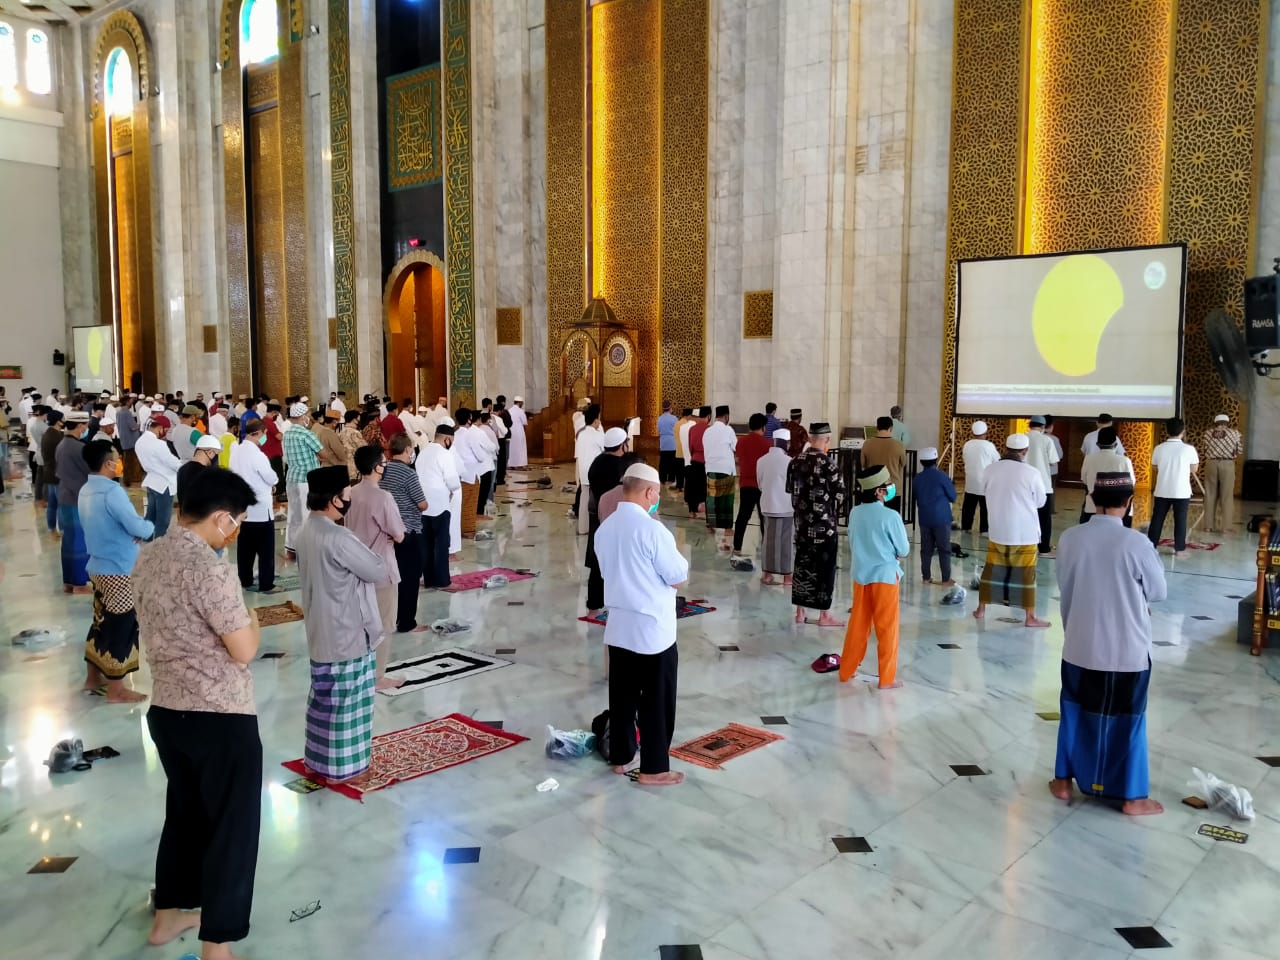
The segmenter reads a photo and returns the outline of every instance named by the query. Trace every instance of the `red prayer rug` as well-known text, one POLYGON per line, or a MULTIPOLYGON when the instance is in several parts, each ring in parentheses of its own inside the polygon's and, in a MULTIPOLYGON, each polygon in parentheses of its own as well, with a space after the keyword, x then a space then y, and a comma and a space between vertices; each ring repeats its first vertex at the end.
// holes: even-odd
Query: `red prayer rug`
MULTIPOLYGON (((716 611, 715 607, 707 605, 701 601, 687 601, 677 613, 677 620, 716 611)), ((578 618, 579 621, 602 626, 607 623, 607 610, 599 617, 584 616, 578 618)))
POLYGON ((483 589, 485 580, 491 576, 500 575, 506 576, 511 583, 534 578, 535 574, 518 572, 507 568, 492 568, 484 570, 461 574, 452 576, 450 587, 444 588, 444 592, 457 593, 477 589, 483 589))
POLYGON ((387 788, 396 783, 413 779, 492 754, 524 741, 528 738, 483 724, 457 713, 373 738, 371 768, 375 773, 370 779, 358 785, 330 782, 307 768, 303 758, 283 763, 284 767, 308 779, 353 799, 363 800, 364 794, 387 788))
MULTIPOLYGON (((1221 546, 1220 542, 1197 543, 1188 541, 1186 545, 1188 550, 1207 551, 1213 551, 1217 549, 1221 546)), ((1160 541, 1160 546, 1167 547, 1175 547, 1175 541, 1170 538, 1165 538, 1160 541)))
POLYGON ((730 724, 710 733, 686 742, 670 750, 670 756, 710 769, 722 769, 723 763, 775 741, 786 739, 779 734, 735 723, 730 724))

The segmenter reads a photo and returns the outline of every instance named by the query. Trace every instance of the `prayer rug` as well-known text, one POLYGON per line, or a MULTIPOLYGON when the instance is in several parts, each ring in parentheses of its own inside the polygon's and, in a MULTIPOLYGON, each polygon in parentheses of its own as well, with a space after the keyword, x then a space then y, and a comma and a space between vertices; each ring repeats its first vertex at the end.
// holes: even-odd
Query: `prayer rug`
MULTIPOLYGON (((677 612, 677 619, 683 619, 715 611, 715 607, 707 605, 702 601, 687 601, 677 612)), ((602 626, 606 624, 608 614, 606 609, 599 617, 584 616, 579 618, 579 621, 602 626)))
POLYGON ((670 749, 670 756, 710 769, 721 769, 723 763, 785 737, 775 733, 734 723, 670 749))
POLYGON ((282 603, 254 608, 257 612, 260 627, 268 627, 303 620, 304 616, 302 608, 291 601, 286 601, 282 603))
MULTIPOLYGON (((1217 549, 1221 546, 1221 542, 1215 542, 1199 543, 1188 541, 1186 545, 1188 550, 1205 551, 1213 551, 1217 549)), ((1175 547, 1175 541, 1171 538, 1165 538, 1160 541, 1160 546, 1167 547, 1175 547)))
POLYGON ((532 579, 535 575, 531 573, 523 573, 507 568, 493 568, 484 570, 455 575, 451 577, 450 587, 444 588, 444 592, 457 593, 477 589, 483 589, 485 580, 491 576, 500 575, 507 577, 510 582, 532 579))
POLYGON ((511 661, 474 651, 453 648, 426 655, 393 662, 386 667, 385 675, 389 678, 404 680, 400 687, 382 689, 380 693, 387 696, 399 696, 451 681, 466 676, 472 676, 511 665, 511 661))
POLYGON ((489 755, 524 741, 528 738, 484 725, 466 716, 456 714, 374 737, 372 744, 371 777, 359 785, 329 782, 308 769, 302 759, 285 762, 284 767, 350 798, 362 800, 365 794, 489 755))
POLYGON ((276 576, 274 586, 277 591, 292 591, 300 589, 300 576, 295 575, 285 576, 276 576))

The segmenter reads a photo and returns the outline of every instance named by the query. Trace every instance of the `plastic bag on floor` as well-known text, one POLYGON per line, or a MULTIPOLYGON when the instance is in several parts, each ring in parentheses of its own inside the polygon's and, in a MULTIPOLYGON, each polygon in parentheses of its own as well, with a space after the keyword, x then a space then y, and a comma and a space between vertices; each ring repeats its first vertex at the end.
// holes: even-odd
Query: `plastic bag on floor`
POLYGON ((981 582, 981 576, 985 565, 976 568, 972 579, 970 583, 970 589, 979 589, 981 582))
POLYGON ((577 492, 577 483, 563 483, 559 491, 563 494, 571 494, 577 492))
POLYGON ((448 618, 435 621, 431 624, 432 631, 438 634, 446 635, 468 631, 472 628, 468 622, 452 618, 448 618))
POLYGON ((545 751, 548 757, 575 759, 591 753, 595 749, 596 735, 588 731, 579 729, 569 731, 559 730, 548 724, 545 751))
POLYGON ((490 530, 480 530, 474 535, 474 540, 478 542, 483 541, 492 541, 494 538, 494 533, 490 530))
POLYGON ((1226 783, 1213 774, 1193 767, 1194 778, 1187 783, 1194 789, 1195 795, 1207 803, 1211 809, 1227 811, 1234 819, 1252 820, 1254 816, 1253 802, 1250 792, 1245 788, 1226 783))
POLYGON ((730 563, 732 568, 737 571, 753 571, 755 568, 752 558, 746 556, 736 555, 730 556, 730 563))
POLYGON ((483 582, 483 588, 487 590, 501 588, 507 586, 510 582, 507 576, 500 574, 496 574, 486 578, 483 582))
POLYGON ((964 603, 967 595, 965 588, 957 585, 949 589, 939 602, 945 605, 956 605, 964 603))
POLYGON ((66 645, 65 634, 61 628, 55 627, 36 627, 26 629, 13 636, 10 642, 15 646, 19 646, 29 650, 45 650, 66 645))

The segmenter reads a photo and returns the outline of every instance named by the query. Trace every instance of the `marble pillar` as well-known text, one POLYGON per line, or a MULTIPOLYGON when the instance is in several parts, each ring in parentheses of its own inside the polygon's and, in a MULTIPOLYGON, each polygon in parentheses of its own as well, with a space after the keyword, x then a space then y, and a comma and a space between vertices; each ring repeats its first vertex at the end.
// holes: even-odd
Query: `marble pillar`
MULTIPOLYGON (((494 311, 477 314, 477 338, 496 328, 496 307, 519 307, 524 327, 530 317, 528 235, 526 192, 526 174, 530 145, 525 133, 528 69, 528 49, 524 2, 502 2, 493 6, 492 56, 494 63, 494 96, 491 129, 496 146, 495 166, 496 180, 489 204, 495 214, 493 246, 500 269, 496 271, 494 311)), ((525 345, 496 345, 497 381, 482 388, 491 396, 502 393, 509 397, 526 394, 525 345)), ((483 202, 482 195, 477 195, 477 204, 483 202)))
POLYGON ((498 128, 497 77, 495 18, 497 7, 507 8, 512 5, 472 2, 471 7, 471 138, 472 160, 475 381, 476 400, 502 392, 510 394, 500 382, 498 354, 496 343, 496 310, 501 304, 498 297, 500 262, 498 258, 498 198, 501 193, 496 137, 498 128))
POLYGON ((528 310, 524 324, 525 410, 536 411, 548 404, 548 342, 546 264, 546 71, 545 44, 545 0, 526 0, 525 45, 527 52, 527 81, 524 131, 527 145, 527 164, 522 174, 526 187, 525 198, 527 231, 525 241, 528 253, 528 310))
MULTIPOLYGON (((1257 228, 1256 253, 1251 275, 1260 275, 1272 272, 1273 258, 1280 257, 1280 56, 1276 52, 1280 45, 1280 2, 1273 2, 1270 7, 1269 41, 1266 47, 1268 51, 1262 146, 1262 167, 1258 181, 1260 190, 1257 211, 1257 228)), ((1280 460, 1280 431, 1275 427, 1280 421, 1280 379, 1259 379, 1254 383, 1255 390, 1249 420, 1249 434, 1246 440, 1246 458, 1280 460)))

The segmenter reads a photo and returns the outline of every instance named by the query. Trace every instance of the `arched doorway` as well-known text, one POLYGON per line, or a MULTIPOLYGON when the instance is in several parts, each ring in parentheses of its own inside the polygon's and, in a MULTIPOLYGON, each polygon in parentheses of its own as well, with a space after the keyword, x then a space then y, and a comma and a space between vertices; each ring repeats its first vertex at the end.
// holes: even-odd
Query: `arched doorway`
POLYGON ((442 260, 427 252, 414 252, 401 259, 393 269, 384 292, 387 393, 398 402, 411 397, 415 403, 433 403, 439 396, 448 396, 448 380, 447 317, 445 313, 445 278, 442 260))

